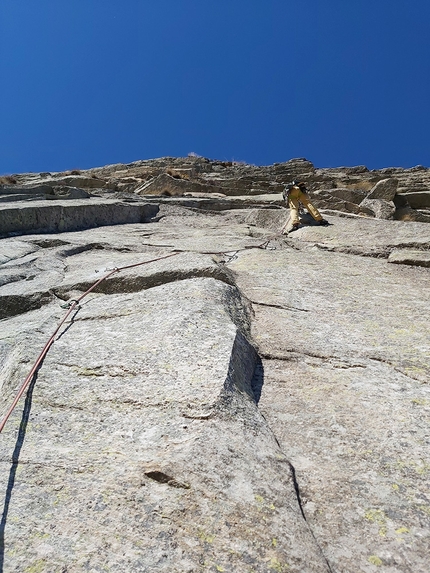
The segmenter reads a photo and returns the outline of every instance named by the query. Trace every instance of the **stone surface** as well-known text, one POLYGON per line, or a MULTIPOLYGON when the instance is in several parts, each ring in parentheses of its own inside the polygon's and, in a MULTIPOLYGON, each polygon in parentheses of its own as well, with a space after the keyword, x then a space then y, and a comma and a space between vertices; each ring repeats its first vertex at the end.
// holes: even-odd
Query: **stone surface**
POLYGON ((204 185, 190 181, 186 179, 176 178, 165 173, 164 173, 139 186, 133 192, 139 195, 154 195, 181 196, 188 192, 219 192, 219 188, 209 185, 204 185))
POLYGON ((359 205, 366 196, 366 192, 362 190, 353 188, 336 188, 325 191, 334 197, 341 199, 347 202, 359 205))
POLYGON ((429 190, 424 192, 406 193, 402 193, 402 197, 407 200, 407 201, 412 208, 417 209, 426 208, 430 208, 430 194, 429 190))
MULTIPOLYGON (((0 534, 0 570, 6 573, 102 571, 244 572, 331 571, 335 573, 427 573, 430 535, 428 444, 430 340, 428 323, 430 228, 426 223, 376 219, 334 209, 324 212, 331 226, 319 227, 307 215, 302 216, 303 227, 285 238, 280 234, 289 212, 264 196, 280 197, 277 193, 205 197, 132 198, 116 193, 68 203, 73 221, 82 221, 81 209, 98 206, 100 227, 62 232, 32 232, 0 239, 0 400, 3 413, 65 311, 60 305, 78 297, 101 277, 113 273, 84 299, 58 334, 33 382, 0 435, 0 485, 3 507, 0 534), (110 227, 101 205, 133 213, 150 204, 146 217, 110 227)), ((142 181, 148 171, 187 168, 194 178, 214 173, 228 179, 235 170, 244 177, 262 175, 258 168, 198 159, 163 159, 93 170, 98 179, 119 185, 123 176, 142 181)), ((333 187, 332 199, 354 204, 376 184, 375 178, 398 177, 398 170, 373 173, 362 167, 323 172, 302 159, 270 167, 272 182, 301 169, 304 177, 352 184, 343 200, 333 187)), ((409 181, 426 181, 427 169, 409 170, 409 181)), ((19 222, 15 217, 8 232, 21 233, 19 222)), ((17 176, 35 182, 50 174, 17 176)), ((4 208, 17 212, 16 205, 5 203, 4 208)))
POLYGON ((406 249, 394 249, 390 254, 388 258, 388 262, 393 263, 399 264, 403 264, 426 267, 430 267, 430 251, 406 249))
POLYGON ((395 215, 395 220, 408 221, 413 221, 430 223, 430 213, 423 213, 417 210, 415 210, 409 207, 397 209, 395 215))
POLYGON ((398 184, 398 180, 393 178, 385 179, 378 182, 371 190, 367 197, 369 199, 379 199, 387 201, 393 201, 397 191, 398 184))
MULTIPOLYGON (((256 406, 252 382, 258 357, 249 340, 250 306, 236 288, 213 278, 169 279, 173 282, 132 294, 92 295, 57 339, 31 389, 24 413, 18 408, 3 433, 1 446, 2 488, 6 496, 3 571, 43 570, 173 571, 212 570, 254 570, 329 571, 328 566, 300 511, 292 469, 256 406), (13 450, 21 471, 9 459, 13 450), (14 430, 21 420, 21 435, 14 430)), ((22 314, 11 319, 8 336, 2 340, 3 362, 3 400, 9 398, 31 352, 24 343, 29 336, 41 342, 48 329, 48 315, 35 310, 22 336, 22 314), (40 313, 37 330, 31 328, 40 313)), ((59 308, 49 305, 51 322, 59 319, 59 308)), ((161 272, 157 262, 153 271, 161 272)))
POLYGON ((326 216, 331 224, 328 228, 316 226, 310 216, 301 218, 306 225, 287 238, 296 240, 293 244, 302 249, 313 249, 387 259, 392 251, 397 249, 412 250, 419 249, 423 252, 428 252, 430 248, 430 229, 424 223, 411 222, 406 224, 400 221, 383 221, 374 219, 351 216, 347 218, 326 216))
MULTIPOLYGON (((363 213, 363 209, 359 203, 350 201, 342 198, 344 196, 356 200, 357 194, 352 195, 351 193, 343 190, 333 189, 335 190, 320 190, 314 191, 311 195, 312 202, 319 207, 317 209, 327 209, 341 212, 358 214, 363 213)), ((359 193, 360 201, 364 199, 365 193, 359 193)))
POLYGON ((388 266, 384 260, 333 253, 328 257, 315 248, 298 250, 299 239, 294 239, 291 250, 274 256, 273 252, 251 251, 242 254, 230 267, 235 271, 239 287, 253 303, 255 313, 252 332, 263 360, 264 380, 260 408, 295 468, 306 517, 333 570, 341 572, 374 571, 377 564, 382 571, 426 572, 430 527, 428 497, 429 466, 427 461, 430 402, 429 329, 427 319, 428 298, 430 294, 428 270, 388 266))
POLYGON ((0 186, 0 198, 2 202, 7 201, 15 201, 40 199, 44 199, 48 195, 53 195, 53 187, 45 183, 37 185, 24 185, 26 186, 12 185, 0 186))
POLYGON ((360 204, 360 208, 363 212, 370 211, 373 213, 376 218, 383 219, 393 219, 395 214, 396 210, 395 204, 391 201, 386 200, 382 199, 372 199, 366 197, 360 204))
POLYGON ((55 186, 62 186, 89 189, 103 188, 107 186, 105 180, 99 179, 95 177, 89 177, 85 175, 72 175, 56 177, 52 177, 48 174, 47 181, 52 183, 55 186))
POLYGON ((42 232, 49 233, 85 229, 105 225, 129 223, 147 220, 156 213, 158 207, 146 204, 138 204, 134 205, 112 200, 101 200, 93 199, 88 201, 70 200, 66 202, 37 201, 17 207, 7 202, 0 206, 0 237, 12 234, 25 234, 31 232, 42 232))
MULTIPOLYGON (((422 166, 406 169, 393 167, 377 170, 369 170, 365 166, 330 168, 315 168, 311 162, 303 158, 299 158, 267 166, 256 166, 242 162, 214 161, 201 157, 194 156, 183 158, 168 157, 125 164, 116 164, 82 171, 78 170, 60 173, 38 173, 16 174, 12 177, 0 178, 0 202, 11 199, 13 193, 16 200, 29 200, 39 197, 43 186, 51 188, 60 185, 84 189, 93 196, 106 195, 110 197, 113 192, 128 193, 140 192, 146 188, 151 195, 166 195, 180 197, 186 194, 209 193, 230 197, 280 194, 285 184, 295 179, 301 179, 306 182, 312 198, 321 200, 319 207, 342 212, 368 215, 373 213, 365 208, 357 211, 357 205, 369 192, 372 199, 394 200, 397 208, 395 219, 429 222, 429 215, 419 213, 423 199, 419 196, 430 192, 430 169, 422 166), (397 207, 396 198, 405 193, 417 194, 418 203, 416 208, 410 205, 408 214, 397 212, 406 206, 397 207), (397 183, 397 194, 393 197, 397 183), (24 188, 24 193, 18 194, 24 188)), ((213 201, 210 207, 206 201, 206 208, 215 209, 213 201)))
POLYGON ((46 199, 74 199, 89 198, 90 194, 84 190, 76 187, 60 186, 54 186, 52 191, 52 195, 46 195, 46 199))

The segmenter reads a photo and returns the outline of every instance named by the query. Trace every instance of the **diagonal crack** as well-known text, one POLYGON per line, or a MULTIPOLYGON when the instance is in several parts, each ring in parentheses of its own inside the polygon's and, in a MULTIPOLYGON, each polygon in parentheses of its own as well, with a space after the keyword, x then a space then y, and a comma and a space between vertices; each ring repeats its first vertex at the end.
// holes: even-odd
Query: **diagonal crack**
POLYGON ((260 306, 279 309, 284 310, 288 310, 304 312, 310 312, 308 311, 310 310, 301 308, 290 306, 274 304, 260 302, 254 301, 256 300, 249 299, 251 303, 260 306))

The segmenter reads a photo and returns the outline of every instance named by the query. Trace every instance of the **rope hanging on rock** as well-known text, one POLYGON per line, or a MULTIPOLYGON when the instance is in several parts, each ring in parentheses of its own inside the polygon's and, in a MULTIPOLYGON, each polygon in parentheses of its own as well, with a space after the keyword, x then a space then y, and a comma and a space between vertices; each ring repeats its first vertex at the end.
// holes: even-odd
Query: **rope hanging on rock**
POLYGON ((79 310, 79 303, 102 282, 114 274, 121 271, 171 257, 180 254, 179 250, 168 255, 134 264, 116 268, 112 270, 107 274, 94 283, 91 287, 78 298, 70 301, 65 305, 62 305, 63 308, 68 307, 66 314, 60 322, 48 341, 45 345, 32 368, 21 386, 12 403, 0 424, 0 434, 17 404, 19 400, 29 385, 34 375, 40 366, 54 341, 57 334, 64 323, 74 310, 79 310))
MULTIPOLYGON (((38 357, 35 363, 24 381, 0 424, 0 434, 21 397, 29 385, 34 375, 40 366, 54 341, 60 329, 70 315, 74 310, 78 311, 80 307, 79 303, 102 282, 114 274, 124 270, 140 266, 178 255, 185 251, 175 250, 174 252, 164 256, 134 264, 112 269, 109 273, 102 277, 97 281, 86 291, 82 295, 76 299, 72 299, 66 303, 60 306, 68 309, 65 315, 44 347, 38 357)), ((282 231, 272 236, 267 240, 260 244, 256 245, 251 245, 235 251, 233 257, 234 258, 238 252, 251 248, 259 248, 266 249, 271 241, 276 238, 282 236, 282 231)), ((211 254, 226 255, 226 251, 209 253, 211 254)))

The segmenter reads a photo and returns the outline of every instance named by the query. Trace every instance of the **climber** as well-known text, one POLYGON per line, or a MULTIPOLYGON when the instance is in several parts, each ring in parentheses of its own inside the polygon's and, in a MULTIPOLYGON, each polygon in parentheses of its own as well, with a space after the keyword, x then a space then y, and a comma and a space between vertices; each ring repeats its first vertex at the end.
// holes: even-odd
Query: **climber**
POLYGON ((315 206, 311 203, 307 194, 307 189, 304 182, 293 181, 292 183, 286 186, 283 195, 284 199, 287 203, 290 210, 290 216, 292 227, 289 231, 294 231, 300 227, 299 214, 299 203, 301 203, 308 211, 318 224, 324 226, 329 225, 328 221, 324 219, 315 206))

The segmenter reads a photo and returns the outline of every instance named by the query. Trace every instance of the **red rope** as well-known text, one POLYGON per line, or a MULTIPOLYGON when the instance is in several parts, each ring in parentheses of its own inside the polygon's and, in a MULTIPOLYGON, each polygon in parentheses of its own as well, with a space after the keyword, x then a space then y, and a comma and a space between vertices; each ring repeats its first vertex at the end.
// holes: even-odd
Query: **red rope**
MULTIPOLYGON (((113 270, 101 278, 77 299, 74 299, 65 316, 59 324, 53 334, 44 347, 30 372, 23 383, 14 400, 0 424, 0 433, 1 433, 8 419, 22 395, 25 391, 37 370, 41 364, 54 340, 56 335, 73 310, 79 306, 79 302, 98 286, 102 282, 114 274, 123 270, 132 268, 174 256, 178 255, 182 251, 177 251, 168 255, 142 262, 113 269, 113 270)), ((279 236, 282 236, 282 232, 274 235, 264 242, 258 245, 249 246, 244 248, 264 248, 270 241, 279 236)), ((221 252, 214 252, 212 253, 205 253, 208 254, 221 254, 221 252)))
POLYGON ((57 334, 64 323, 73 311, 79 306, 79 302, 98 286, 102 282, 114 274, 123 270, 139 266, 181 254, 179 251, 165 256, 134 264, 116 268, 104 276, 95 283, 77 299, 73 300, 67 312, 42 350, 32 368, 21 386, 12 403, 0 424, 0 434, 17 404, 19 400, 27 388, 53 343, 57 334))

